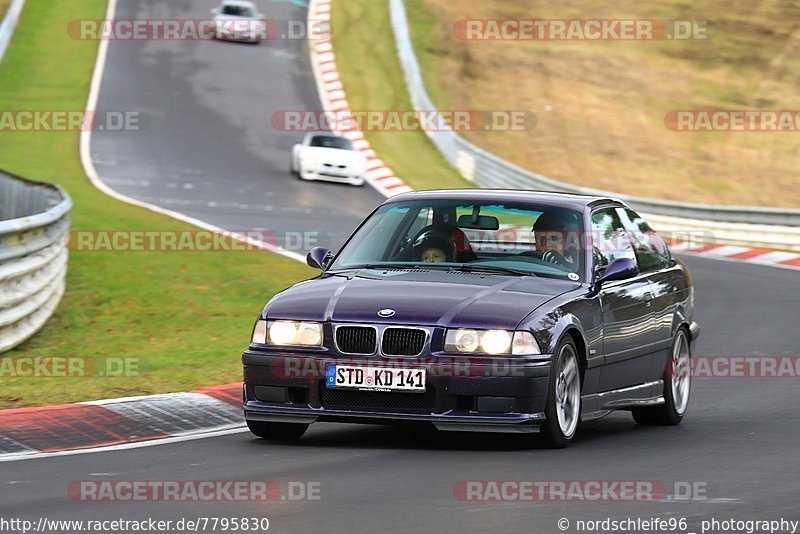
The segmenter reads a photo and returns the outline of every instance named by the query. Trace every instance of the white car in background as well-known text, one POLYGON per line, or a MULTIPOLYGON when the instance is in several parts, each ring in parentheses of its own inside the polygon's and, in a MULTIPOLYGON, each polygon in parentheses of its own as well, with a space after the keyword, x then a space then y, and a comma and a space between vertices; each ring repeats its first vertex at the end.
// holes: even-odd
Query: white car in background
POLYGON ((294 145, 291 156, 291 166, 292 172, 304 180, 318 180, 342 183, 358 186, 364 185, 367 162, 366 157, 358 151, 349 139, 330 133, 310 133, 305 136, 302 142, 294 145))
POLYGON ((258 9, 254 3, 246 0, 224 0, 219 7, 211 10, 215 27, 215 37, 220 40, 224 40, 257 43, 267 38, 267 24, 262 13, 258 9))

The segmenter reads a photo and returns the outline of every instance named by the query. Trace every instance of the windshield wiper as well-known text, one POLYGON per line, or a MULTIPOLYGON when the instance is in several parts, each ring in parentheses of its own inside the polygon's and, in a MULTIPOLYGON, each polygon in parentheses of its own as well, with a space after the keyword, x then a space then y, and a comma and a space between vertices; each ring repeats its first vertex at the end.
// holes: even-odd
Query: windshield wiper
POLYGON ((386 262, 388 263, 372 264, 367 264, 359 267, 363 269, 378 269, 376 270, 385 269, 429 269, 433 268, 444 269, 448 269, 452 266, 438 266, 434 263, 424 263, 420 264, 397 262, 398 263, 386 262))
POLYGON ((480 272, 495 273, 512 274, 520 276, 528 276, 532 275, 536 277, 535 273, 527 271, 505 267, 483 265, 463 264, 452 269, 463 272, 480 272))

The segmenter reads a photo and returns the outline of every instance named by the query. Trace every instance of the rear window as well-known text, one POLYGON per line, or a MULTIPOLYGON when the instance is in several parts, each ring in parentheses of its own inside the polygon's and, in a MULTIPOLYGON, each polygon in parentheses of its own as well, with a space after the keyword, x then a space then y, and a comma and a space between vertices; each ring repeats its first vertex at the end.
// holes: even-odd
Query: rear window
POLYGON ((640 271, 647 272, 665 268, 670 265, 671 257, 667 244, 649 225, 641 216, 628 208, 621 209, 617 208, 621 221, 631 238, 640 271))

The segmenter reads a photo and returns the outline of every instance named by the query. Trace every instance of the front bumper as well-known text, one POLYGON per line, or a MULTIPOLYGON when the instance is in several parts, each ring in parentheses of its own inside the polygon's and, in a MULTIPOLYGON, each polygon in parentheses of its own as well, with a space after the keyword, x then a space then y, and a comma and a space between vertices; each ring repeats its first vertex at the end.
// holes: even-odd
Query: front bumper
POLYGON ((244 377, 244 411, 246 420, 257 421, 307 423, 318 422, 384 423, 407 422, 429 422, 442 430, 504 432, 536 432, 544 421, 544 408, 549 383, 550 361, 540 359, 536 361, 507 358, 462 358, 388 359, 372 357, 357 360, 325 354, 269 353, 249 349, 243 353, 244 377), (363 365, 387 366, 396 365, 400 359, 405 367, 423 367, 427 369, 426 393, 367 392, 325 388, 325 370, 329 364, 355 363, 363 365))
POLYGON ((221 29, 216 31, 214 35, 217 40, 226 41, 252 43, 258 43, 265 38, 258 32, 238 31, 221 29))
POLYGON ((693 322, 689 324, 690 334, 691 341, 694 341, 699 337, 700 333, 700 327, 698 323, 697 322, 693 322))
POLYGON ((317 169, 301 168, 300 173, 300 179, 312 181, 324 181, 336 183, 341 183, 359 186, 364 184, 365 182, 363 175, 343 172, 341 173, 335 173, 331 171, 326 171, 317 169))

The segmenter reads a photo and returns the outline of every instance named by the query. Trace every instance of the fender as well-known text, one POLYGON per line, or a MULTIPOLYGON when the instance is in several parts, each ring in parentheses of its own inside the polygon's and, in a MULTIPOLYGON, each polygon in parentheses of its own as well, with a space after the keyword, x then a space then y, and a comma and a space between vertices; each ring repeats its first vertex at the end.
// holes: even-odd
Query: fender
POLYGON ((568 329, 576 329, 586 344, 587 337, 582 322, 575 316, 571 314, 568 314, 561 317, 556 323, 551 330, 552 334, 547 351, 549 353, 554 353, 557 343, 568 329))
POLYGON ((673 316, 673 320, 671 330, 671 335, 674 337, 679 327, 686 326, 689 333, 689 341, 693 343, 696 341, 700 334, 700 327, 698 323, 691 320, 685 310, 680 305, 676 310, 673 316))
MULTIPOLYGON (((679 305, 676 309, 673 315, 671 330, 671 335, 673 338, 679 328, 684 325, 689 329, 691 321, 688 320, 686 313, 682 306, 679 305)), ((691 337, 691 331, 690 334, 691 337)))

